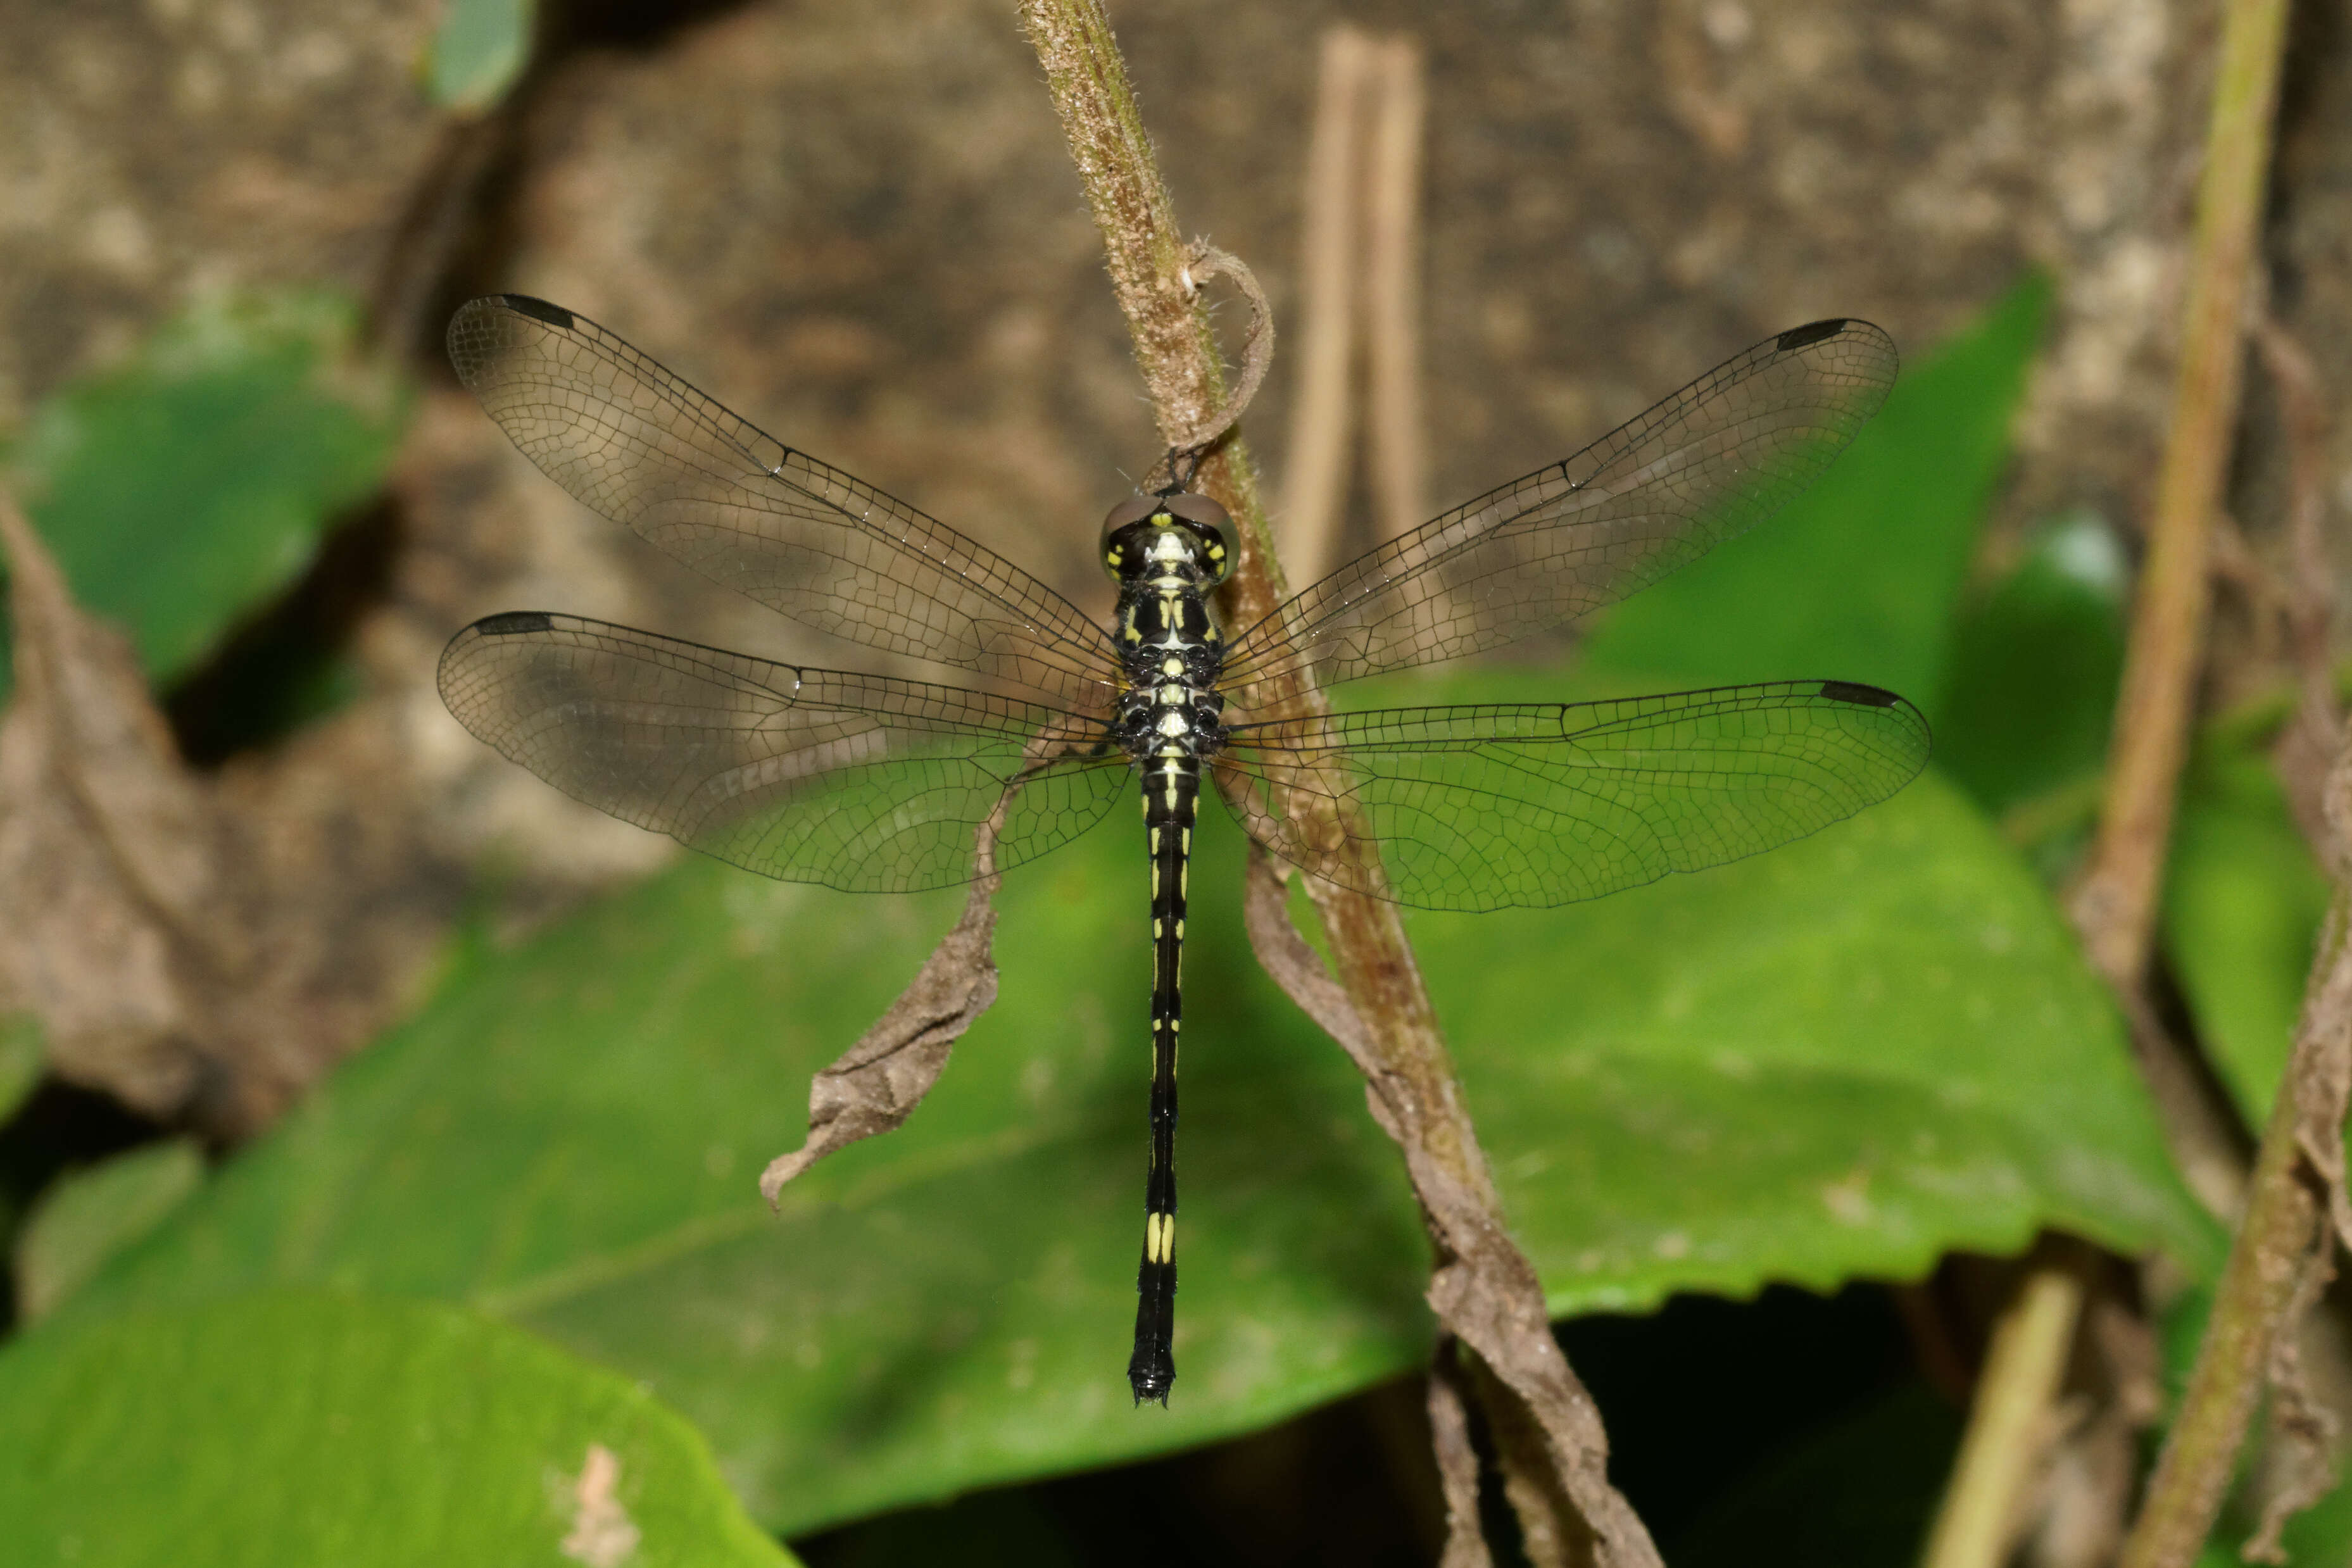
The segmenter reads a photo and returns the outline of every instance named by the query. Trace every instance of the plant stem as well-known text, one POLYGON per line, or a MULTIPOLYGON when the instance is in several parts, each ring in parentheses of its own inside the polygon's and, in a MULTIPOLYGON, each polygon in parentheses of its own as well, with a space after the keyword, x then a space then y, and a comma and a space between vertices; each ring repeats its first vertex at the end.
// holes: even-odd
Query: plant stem
POLYGON ((2258 1152, 2246 1214, 2235 1237, 2187 1388, 2139 1513, 2116 1563, 2119 1568, 2187 1568, 2202 1550, 2233 1473, 2277 1334, 2294 1332, 2286 1318, 2322 1218, 2319 1197, 2304 1166, 2299 1140, 2302 1103, 2294 1090, 2302 1064, 2316 1051, 2340 1042, 2323 1038, 2322 1029, 2342 1033, 2352 992, 2352 956, 2344 947, 2340 909, 2321 975, 2305 1004, 2305 1019, 2258 1152))
POLYGON ((2007 1560, 2018 1521, 2020 1499, 2048 1445, 2053 1404, 2062 1381, 2084 1293, 2081 1279, 2065 1262, 2054 1259, 2034 1267, 1997 1323, 1977 1385, 1960 1452, 1921 1561, 1921 1568, 1997 1568, 2007 1560))
POLYGON ((2199 203, 2175 401, 2148 528, 2148 549, 2137 594, 2098 836, 2073 908, 2094 962, 2118 988, 2138 986, 2147 963, 2209 601, 2207 564, 2213 516, 2221 501, 2239 407, 2247 303, 2262 215, 2286 12, 2285 0, 2231 0, 2225 24, 2199 203))

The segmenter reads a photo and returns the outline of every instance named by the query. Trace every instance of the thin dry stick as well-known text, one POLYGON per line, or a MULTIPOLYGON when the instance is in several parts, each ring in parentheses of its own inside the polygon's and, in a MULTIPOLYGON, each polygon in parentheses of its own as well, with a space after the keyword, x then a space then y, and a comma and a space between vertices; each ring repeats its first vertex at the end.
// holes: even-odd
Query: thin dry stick
POLYGON ((1331 565, 1345 494, 1353 405, 1350 385, 1355 314, 1352 297, 1358 245, 1359 147, 1375 47, 1363 32, 1342 24, 1326 30, 1321 46, 1317 104, 1308 151, 1303 225, 1298 378, 1288 437, 1282 529, 1286 557, 1303 580, 1313 581, 1331 565))
MULTIPOLYGON (((1402 1145, 1439 1257, 1429 1299, 1439 1318, 1510 1393, 1484 1401, 1507 1467, 1540 1469, 1574 1509, 1570 1518, 1528 1521, 1530 1539, 1547 1531, 1602 1568, 1652 1568, 1661 1561, 1642 1523, 1606 1479, 1606 1439, 1595 1407, 1552 1340, 1540 1283, 1504 1227, 1490 1177, 1395 905, 1309 879, 1339 977, 1324 977, 1275 897, 1252 896, 1251 933, 1262 955, 1288 942, 1292 995, 1312 994, 1318 979, 1335 1004, 1309 1013, 1343 1038, 1365 1069, 1375 1110, 1402 1145)), ((1092 0, 1023 0, 1021 12, 1080 172, 1164 440, 1173 442, 1223 400, 1212 324, 1181 277, 1184 251, 1105 16, 1092 0)), ((1273 612, 1284 593, 1245 446, 1231 440, 1204 459, 1193 486, 1222 502, 1235 519, 1241 549, 1226 607, 1244 625, 1273 612)), ((1336 834, 1349 829, 1328 816, 1338 797, 1306 791, 1277 804, 1336 834)), ((1303 686, 1287 698, 1297 712, 1326 711, 1319 693, 1303 686)))
POLYGON ((2021 1521, 2021 1501, 2054 1432, 2053 1404, 2062 1382, 2084 1293, 2078 1271, 2055 1259, 2033 1268, 1995 1327, 1984 1366, 1978 1381, 1962 1446, 1922 1558, 1921 1568, 1999 1568, 2007 1559, 2021 1521))
MULTIPOLYGON (((2186 1568, 2203 1547, 2228 1486, 2280 1334, 2292 1332, 2294 1310, 2313 1269, 2324 1266, 2329 1234, 2324 1220, 2329 1201, 2319 1156, 2331 1155, 2340 1183, 2344 1085, 2352 1059, 2352 950, 2345 946, 2346 902, 2339 892, 2283 1084, 2258 1153, 2245 1218, 2237 1233, 2186 1391, 2141 1511, 2118 1560, 2119 1568, 2186 1568)), ((2340 751, 2329 790, 2340 801, 2352 788, 2352 747, 2340 751)))
POLYGON ((2096 843, 2072 909, 2093 960, 2119 991, 2138 987, 2146 967, 2209 601, 2207 570, 2210 520, 2221 500, 2239 402, 2244 318, 2258 242, 2286 9, 2284 0, 2232 0, 2224 32, 2199 207, 2175 401, 2149 527, 2148 550, 2137 591, 2096 843))
POLYGON ((1413 39, 1399 36, 1375 47, 1369 153, 1365 162, 1365 278, 1362 297, 1368 377, 1368 462, 1376 525, 1382 540, 1397 538, 1424 521, 1427 459, 1420 392, 1420 317, 1421 174, 1426 107, 1422 50, 1413 39))

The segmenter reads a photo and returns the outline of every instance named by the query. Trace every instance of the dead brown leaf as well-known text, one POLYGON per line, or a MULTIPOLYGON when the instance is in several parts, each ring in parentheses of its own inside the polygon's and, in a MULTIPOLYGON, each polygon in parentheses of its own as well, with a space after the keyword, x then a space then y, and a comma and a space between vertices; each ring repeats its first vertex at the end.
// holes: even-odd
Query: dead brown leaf
POLYGON ((809 1136, 802 1148, 772 1160, 760 1179, 761 1192, 774 1206, 782 1187, 829 1153, 899 1126, 931 1089, 947 1064, 953 1043, 996 998, 999 979, 990 951, 995 920, 992 901, 997 880, 992 876, 974 885, 961 918, 933 951, 905 992, 859 1040, 811 1082, 809 1136))
MULTIPOLYGON (((1014 778, 975 835, 975 879, 962 915, 896 1002, 852 1047, 811 1081, 809 1135, 802 1149, 773 1159, 761 1174, 760 1188, 772 1207, 783 1186, 833 1151, 902 1125, 943 1072, 954 1042, 992 1004, 998 993, 998 974, 990 953, 995 922, 992 899, 1001 883, 992 849, 1008 808, 1026 775, 1014 778)), ((1049 742, 1043 736, 1032 745, 1032 763, 1041 759, 1049 742)))
POLYGON ((47 549, 14 504, 0 496, 0 541, 9 560, 16 688, 0 728, 0 906, 11 910, 10 940, 0 946, 0 1009, 25 1009, 42 1019, 54 1071, 158 1119, 187 1121, 222 1136, 244 1135, 267 1124, 327 1066, 387 1021, 441 927, 435 899, 414 896, 420 883, 400 852, 401 834, 341 784, 352 752, 383 743, 362 719, 262 768, 209 779, 184 765, 126 639, 81 612, 47 549))

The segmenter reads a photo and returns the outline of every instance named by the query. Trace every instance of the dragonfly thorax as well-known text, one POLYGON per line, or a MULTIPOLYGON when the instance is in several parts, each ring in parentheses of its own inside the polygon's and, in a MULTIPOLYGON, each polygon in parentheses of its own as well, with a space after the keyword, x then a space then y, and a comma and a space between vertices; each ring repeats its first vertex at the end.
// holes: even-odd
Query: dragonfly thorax
POLYGON ((1229 573, 1233 558, 1222 510, 1204 497, 1182 493, 1139 498, 1115 509, 1105 523, 1104 562, 1119 586, 1115 640, 1127 685, 1113 724, 1118 742, 1139 765, 1152 758, 1196 763, 1217 751, 1225 738, 1215 685, 1223 660, 1222 638, 1207 598, 1229 573))

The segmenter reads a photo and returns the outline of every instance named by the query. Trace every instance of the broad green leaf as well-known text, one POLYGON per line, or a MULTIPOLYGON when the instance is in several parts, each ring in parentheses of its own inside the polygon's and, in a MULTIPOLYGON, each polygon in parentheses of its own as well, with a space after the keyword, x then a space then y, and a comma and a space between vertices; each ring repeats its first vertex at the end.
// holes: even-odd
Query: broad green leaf
POLYGON ((378 486, 405 419, 405 398, 384 373, 354 369, 355 315, 349 306, 322 296, 299 295, 206 305, 163 329, 126 363, 47 400, 10 453, 18 494, 85 608, 125 628, 159 685, 190 671, 236 622, 289 585, 308 565, 327 526, 378 486))
POLYGON ((428 94, 436 104, 466 113, 480 112, 498 103, 519 78, 528 61, 535 0, 451 0, 432 42, 425 71, 428 94))
POLYGON ((0 1528, 12 1563, 100 1568, 249 1568, 256 1563, 406 1568, 421 1563, 714 1568, 792 1562, 740 1512, 694 1428, 642 1390, 514 1330, 444 1305, 318 1293, 268 1292, 37 1331, 0 1349, 0 1528), (618 1462, 602 1507, 581 1505, 592 1444, 618 1462))
POLYGON ((10 1118, 39 1082, 45 1061, 44 1033, 37 1015, 27 1012, 0 1012, 0 1124, 10 1118))
POLYGON ((2293 820, 2273 766, 2258 749, 2241 749, 2217 737, 2203 746, 2183 781, 2160 919, 2165 951, 2188 1001, 2207 1052, 2249 1127, 2263 1127, 2283 1075, 2329 893, 2327 883, 2293 820))
POLYGON ((2102 770, 2122 666, 2127 570, 2120 544, 2104 520, 2085 510, 2056 519, 2032 537, 2018 564, 1966 609, 1955 630, 1951 668, 1937 726, 1937 762, 1986 810, 1995 813, 2102 770))
POLYGON ((1536 1257, 1555 1312, 1647 1308, 1678 1289, 1745 1295, 1775 1280, 1825 1291, 1853 1277, 1916 1278, 1952 1249, 2011 1253, 2053 1225, 2131 1252, 2160 1240, 2200 1272, 2219 1266, 2223 1240, 2176 1183, 2111 1005, 2038 883, 1956 790, 1931 772, 1892 800, 1797 845, 1697 876, 1678 877, 1599 902, 1490 918, 1423 915, 1410 922, 1416 950, 1443 1007, 1517 1231, 1536 1257))
POLYGON ((1950 623, 1984 509, 2007 462, 2009 423, 2039 340, 2050 288, 2038 277, 2017 288, 1985 319, 1903 373, 1886 404, 1820 481, 1785 512, 1629 601, 1598 622, 1585 644, 1585 669, 1612 691, 1626 689, 1626 676, 1664 677, 1663 689, 1815 676, 1869 682, 1903 693, 1940 721, 1934 705, 1945 689, 1950 623))
POLYGON ((194 1141, 184 1137, 157 1141, 58 1177, 36 1200, 16 1239, 13 1260, 19 1319, 29 1322, 44 1317, 90 1278, 107 1260, 149 1232, 196 1190, 204 1176, 203 1157, 194 1141))
MULTIPOLYGON (((1007 879, 998 946, 1004 989, 908 1126, 820 1166, 771 1217, 751 1189, 761 1160, 800 1141, 807 1076, 863 1030, 953 917, 955 896, 865 900, 690 863, 507 951, 474 956, 419 1019, 341 1070, 320 1097, 223 1173, 171 1230, 76 1299, 65 1315, 173 1303, 275 1281, 442 1296, 519 1322, 644 1382, 704 1428, 756 1519, 786 1533, 971 1487, 1171 1448, 1251 1428, 1419 1364, 1427 1353, 1423 1242, 1391 1148, 1370 1123, 1352 1071, 1258 972, 1238 931, 1239 836, 1222 821, 1203 827, 1187 975, 1180 1374, 1171 1411, 1132 1409, 1123 1383, 1141 1199, 1148 965, 1139 836, 1129 818, 1007 879)), ((1653 1302, 1670 1291, 1916 1273, 1948 1247, 2003 1249, 2059 1224, 2130 1250, 2162 1244, 2203 1269, 2217 1243, 2172 1179, 2108 1014, 2038 886, 1948 787, 1925 782, 1859 821, 1776 854, 1570 912, 1417 920, 1415 934, 1511 1209, 1560 1311, 1653 1302)))

